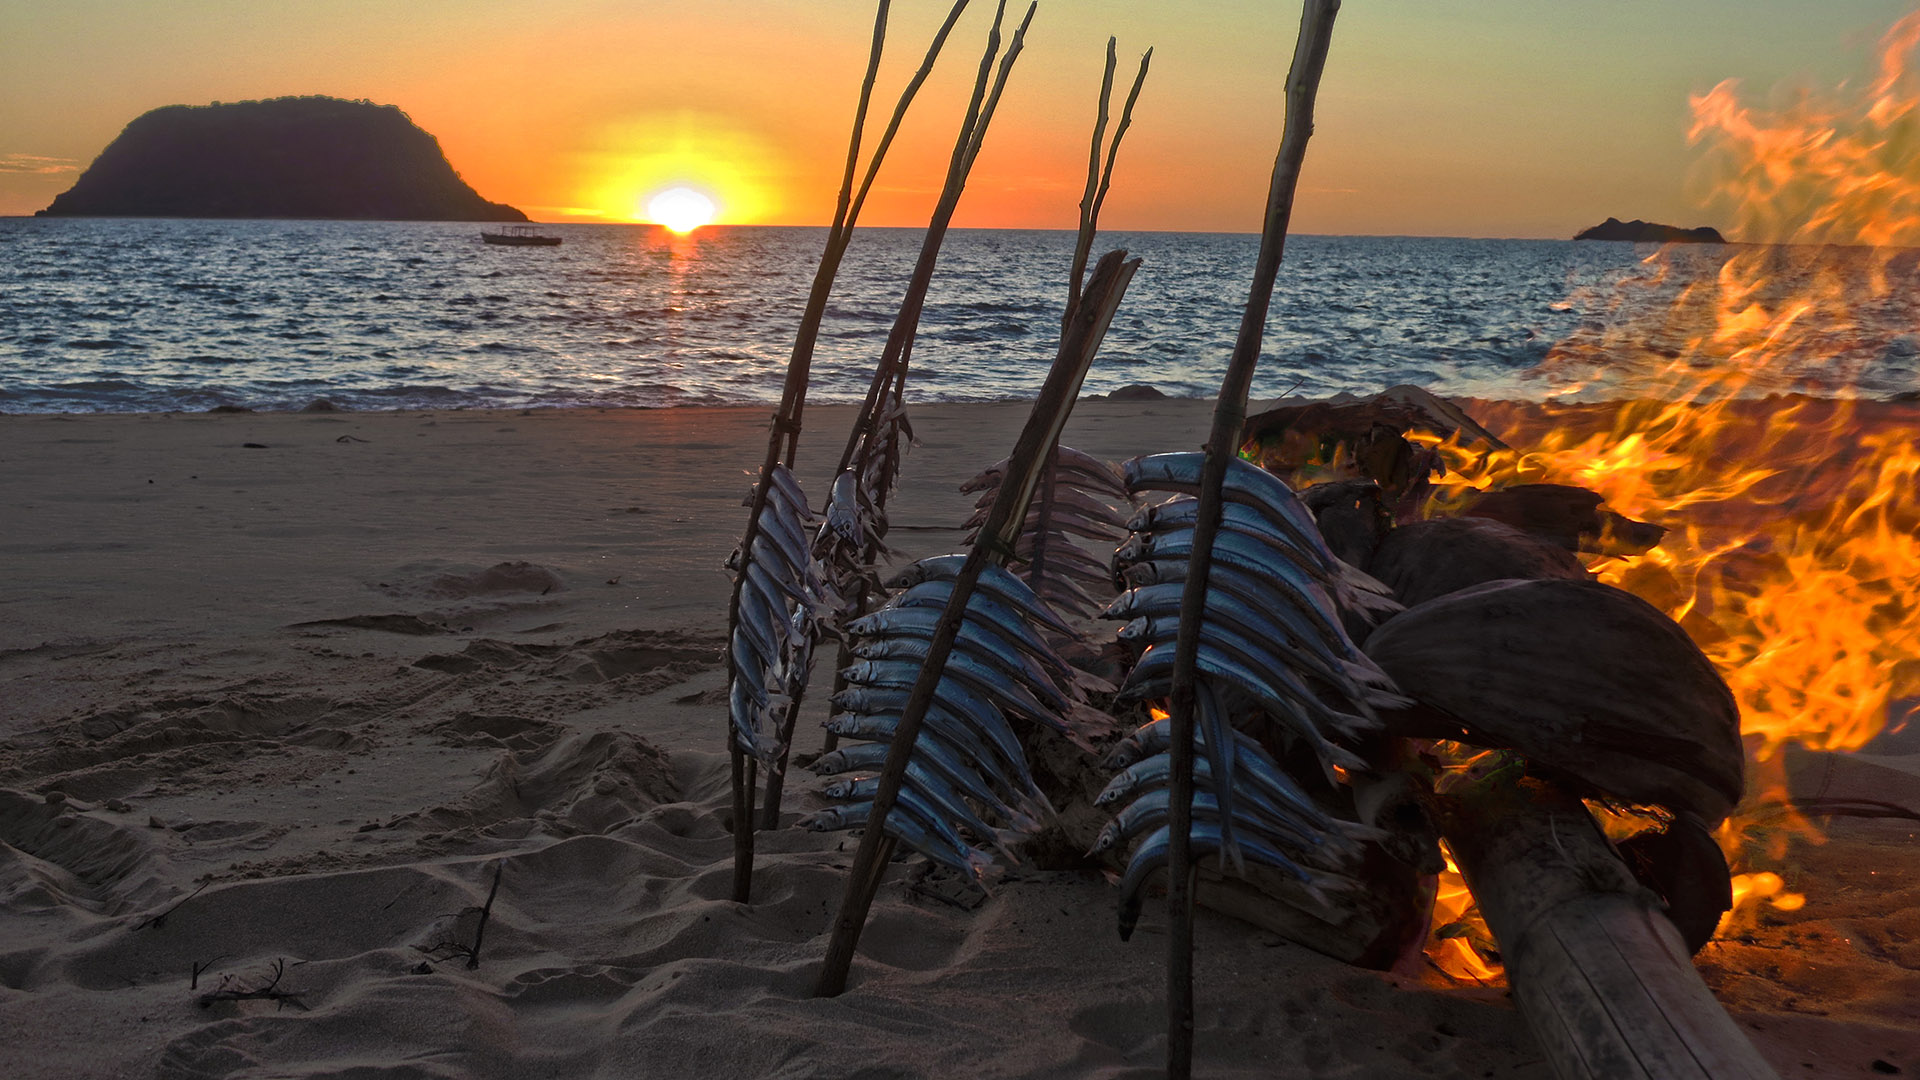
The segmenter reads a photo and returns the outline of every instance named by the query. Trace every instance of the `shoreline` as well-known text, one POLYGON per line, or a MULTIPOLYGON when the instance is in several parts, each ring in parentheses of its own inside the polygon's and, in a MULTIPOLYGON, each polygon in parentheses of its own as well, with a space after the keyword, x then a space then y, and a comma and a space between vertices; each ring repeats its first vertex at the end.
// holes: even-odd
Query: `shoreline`
MULTIPOLYGON (((299 408, 261 408, 227 405, 191 410, 0 411, 0 417, 132 417, 165 418, 232 415, 285 416, 317 415, 374 416, 432 413, 520 415, 531 412, 620 411, 647 412, 686 410, 775 410, 778 398, 751 401, 644 404, 583 403, 559 405, 424 405, 379 409, 341 406, 322 396, 299 408)), ((1586 409, 1613 408, 1654 400, 1643 395, 1587 399, 1507 396, 1493 397, 1465 393, 1437 395, 1448 401, 1518 408, 1586 409)), ((1846 402, 1875 406, 1901 406, 1920 403, 1920 388, 1875 396, 1774 390, 1762 395, 1735 398, 1742 405, 1772 402, 1846 402)), ((1178 403, 1212 404, 1214 395, 1185 397, 1164 393, 1151 384, 1133 384, 1121 389, 1120 394, 1143 385, 1157 396, 1094 394, 1081 397, 1075 405, 1178 403)), ((908 400, 910 409, 998 408, 1029 404, 1035 399, 1030 396, 1008 396, 994 399, 908 400)), ((1366 395, 1338 394, 1325 398, 1285 397, 1250 401, 1249 416, 1273 407, 1319 402, 1363 400, 1366 395)), ((808 409, 841 409, 859 406, 859 400, 808 401, 808 409)))
MULTIPOLYGON (((1147 1078, 1160 1072, 1164 941, 1155 904, 1132 944, 1116 940, 1114 888, 1096 872, 1021 870, 971 911, 914 890, 907 865, 889 872, 845 997, 808 998, 852 847, 845 833, 763 832, 755 904, 731 904, 721 640, 729 581, 719 567, 746 522, 741 500, 766 447, 769 405, 310 413, 0 415, 0 804, 0 1018, 21 1080, 79 1075, 334 1076, 358 1067, 427 1076, 651 1075, 1147 1078), (505 866, 478 969, 434 946, 472 940, 471 914, 505 866), (294 1002, 201 999, 215 988, 262 986, 279 959, 294 1002)), ((1708 947, 1697 962, 1709 984, 1783 1075, 1857 1074, 1878 1060, 1920 1069, 1920 879, 1908 820, 1836 818, 1819 845, 1783 831, 1776 869, 1809 902, 1708 947)), ((1197 1068, 1213 1076, 1544 1077, 1546 1068, 1501 989, 1452 983, 1434 971, 1360 972, 1217 914, 1199 919, 1197 1068)), ((1015 403, 918 405, 890 539, 908 559, 955 548, 972 499, 956 486, 1010 449, 1029 407, 1015 403)), ((1199 446, 1212 416, 1207 399, 1080 403, 1065 439, 1103 458, 1199 446)), ((1920 754, 1805 755, 1789 765, 1833 797, 1920 798, 1920 754)), ((801 441, 800 480, 819 498, 853 407, 813 406, 801 441)), ((1920 428, 1920 405, 1874 405, 1870 421, 1920 428)), ((824 706, 815 701, 801 721, 797 750, 816 748, 824 706)), ((786 822, 810 806, 811 776, 789 785, 786 822)))

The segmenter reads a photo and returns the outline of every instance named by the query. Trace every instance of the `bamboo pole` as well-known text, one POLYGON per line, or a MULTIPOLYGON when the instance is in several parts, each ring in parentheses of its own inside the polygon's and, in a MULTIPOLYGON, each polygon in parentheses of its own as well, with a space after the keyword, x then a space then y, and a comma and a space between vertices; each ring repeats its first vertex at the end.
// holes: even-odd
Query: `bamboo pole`
POLYGON ((841 905, 814 995, 818 997, 836 996, 844 990, 858 940, 893 845, 883 826, 893 807, 924 718, 936 690, 978 578, 990 561, 998 562, 1011 552, 1040 472, 1077 397, 1079 388, 1139 261, 1115 250, 1103 257, 1088 288, 1082 308, 1061 347, 1011 455, 1008 472, 956 580, 928 649, 928 654, 897 725, 841 905))
MULTIPOLYGON (((950 166, 905 295, 836 473, 847 470, 865 434, 869 434, 890 397, 881 390, 896 378, 903 379, 938 256, 969 175, 973 157, 1001 95, 1012 60, 1019 52, 1026 27, 1024 22, 1014 36, 997 79, 990 82, 1006 3, 1000 1, 950 162, 950 166)), ((761 812, 761 828, 777 828, 788 757, 784 754, 769 767, 761 812)), ((789 748, 803 700, 797 693, 787 706, 780 722, 780 743, 789 748)), ((848 665, 847 645, 841 642, 835 672, 848 665)), ((837 675, 835 693, 843 688, 837 675)), ((864 604, 864 589, 858 599, 864 604)))
POLYGON ((1324 67, 1339 0, 1305 0, 1295 55, 1286 85, 1287 118, 1273 174, 1258 257, 1236 343, 1216 405, 1202 471, 1191 557, 1183 592, 1171 694, 1168 911, 1168 1075, 1171 1080, 1190 1078, 1193 1043, 1193 866, 1190 847, 1194 754, 1195 669, 1213 545, 1221 520, 1222 487, 1229 463, 1236 454, 1252 378, 1257 364, 1273 286, 1281 260, 1297 182, 1312 126, 1314 100, 1324 67))
POLYGON ((1638 884, 1578 800, 1538 780, 1513 781, 1509 773, 1464 783, 1434 800, 1442 830, 1500 949, 1516 1003, 1553 1069, 1564 1080, 1761 1080, 1778 1076, 1715 999, 1691 964, 1690 951, 1654 896, 1638 884))
MULTIPOLYGON (((860 91, 844 176, 828 237, 795 338, 781 400, 770 429, 768 448, 751 503, 747 525, 740 547, 742 560, 751 560, 774 469, 784 462, 790 467, 796 454, 811 361, 831 288, 867 194, 902 119, 969 0, 957 0, 934 39, 919 70, 906 87, 856 194, 853 188, 861 138, 882 54, 890 2, 879 0, 868 67, 860 91)), ((736 742, 729 719, 727 739, 732 761, 734 850, 733 900, 743 903, 750 901, 754 851, 753 818, 756 767, 736 742)), ((729 634, 737 626, 741 591, 745 577, 744 566, 735 580, 729 604, 729 634)))

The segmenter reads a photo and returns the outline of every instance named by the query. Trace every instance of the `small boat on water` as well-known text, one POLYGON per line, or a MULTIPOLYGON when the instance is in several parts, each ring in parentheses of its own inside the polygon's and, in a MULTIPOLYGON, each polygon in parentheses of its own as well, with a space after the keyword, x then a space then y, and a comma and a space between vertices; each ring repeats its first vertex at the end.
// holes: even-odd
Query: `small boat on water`
POLYGON ((481 238, 488 244, 512 246, 556 246, 562 243, 562 237, 540 233, 535 225, 506 225, 496 232, 482 231, 481 238))

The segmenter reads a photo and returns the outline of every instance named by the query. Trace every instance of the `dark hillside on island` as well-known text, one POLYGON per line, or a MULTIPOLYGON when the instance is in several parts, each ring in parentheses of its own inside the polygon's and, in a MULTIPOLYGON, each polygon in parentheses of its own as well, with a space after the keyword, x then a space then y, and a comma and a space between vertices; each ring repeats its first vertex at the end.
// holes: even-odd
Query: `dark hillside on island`
POLYGON ((1713 228, 1706 226, 1688 229, 1675 226, 1648 222, 1637 219, 1627 222, 1610 217, 1604 222, 1575 234, 1574 240, 1594 240, 1663 243, 1725 243, 1724 237, 1713 228))
POLYGON ((42 216, 98 216, 503 221, 526 221, 518 209, 483 199, 451 168, 434 137, 416 126, 398 107, 315 96, 199 106, 166 106, 137 117, 92 163, 71 189, 55 198, 42 216))

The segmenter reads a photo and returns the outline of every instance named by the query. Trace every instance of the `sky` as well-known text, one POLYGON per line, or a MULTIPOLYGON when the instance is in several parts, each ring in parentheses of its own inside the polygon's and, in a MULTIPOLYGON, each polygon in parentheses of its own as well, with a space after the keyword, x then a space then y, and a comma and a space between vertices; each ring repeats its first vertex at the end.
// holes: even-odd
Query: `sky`
MULTIPOLYGON (((456 170, 486 198, 514 204, 539 221, 645 221, 648 196, 679 183, 710 193, 724 223, 821 224, 830 218, 874 14, 867 0, 0 0, 0 216, 43 209, 133 117, 158 106, 319 94, 397 105, 437 138, 456 170)), ((1688 136, 1690 98, 1730 78, 1756 103, 1869 75, 1872 44, 1915 0, 1347 0, 1337 20, 1292 227, 1302 233, 1563 238, 1608 216, 1727 227, 1705 199, 1688 136)), ((1299 22, 1297 4, 1254 0, 1043 0, 955 220, 960 227, 1073 228, 1107 36, 1118 36, 1122 85, 1149 45, 1155 57, 1101 222, 1112 230, 1257 231, 1285 110, 1281 91, 1299 22)), ((922 226, 937 194, 993 6, 974 0, 913 109, 862 218, 864 226, 922 226)), ((949 0, 896 0, 874 110, 885 115, 949 6, 949 0)))

